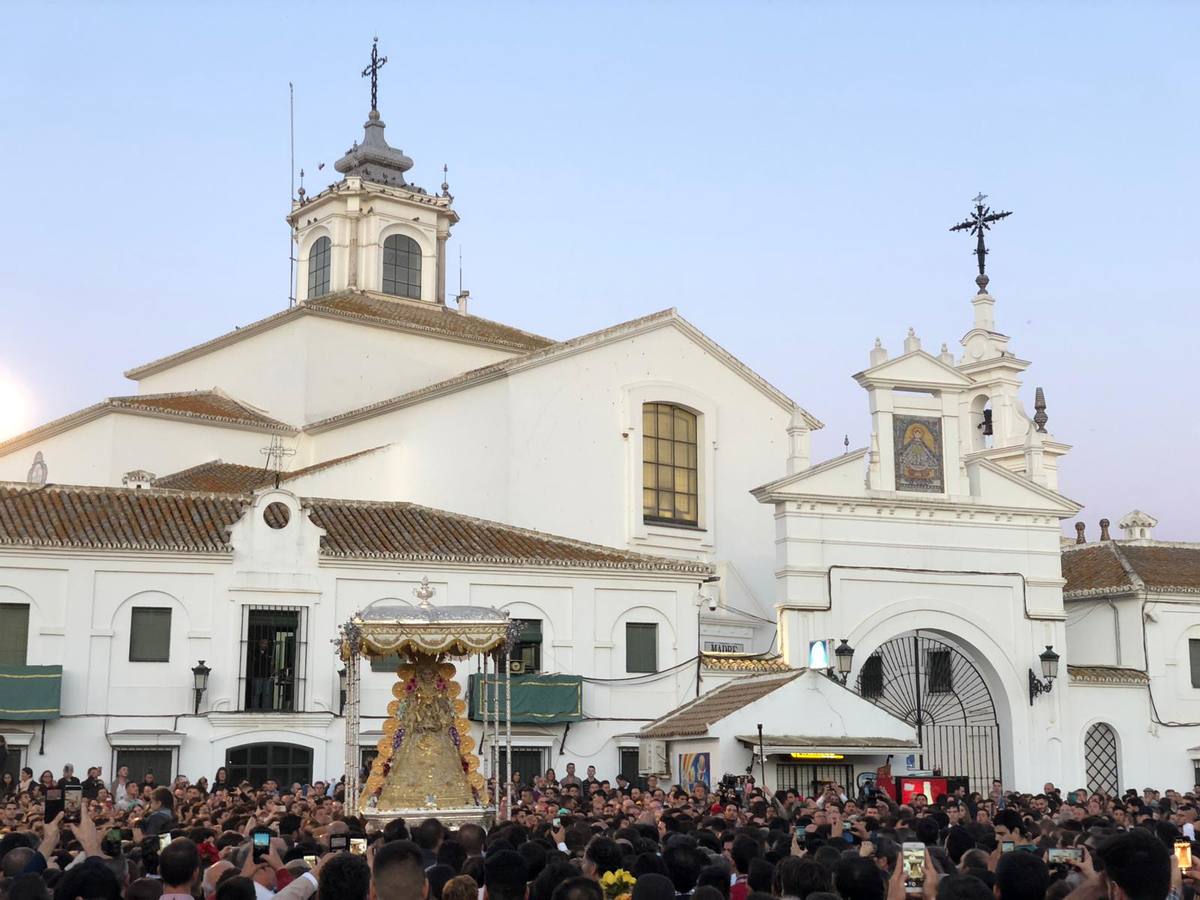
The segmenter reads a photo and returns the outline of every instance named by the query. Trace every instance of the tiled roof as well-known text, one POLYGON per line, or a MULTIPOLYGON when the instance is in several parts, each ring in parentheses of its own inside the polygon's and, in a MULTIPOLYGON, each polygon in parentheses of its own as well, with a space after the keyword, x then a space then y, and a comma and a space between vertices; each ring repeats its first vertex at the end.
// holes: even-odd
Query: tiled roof
POLYGON ((554 340, 474 315, 464 315, 447 307, 423 302, 398 299, 387 299, 382 296, 360 292, 343 292, 307 302, 305 306, 312 311, 327 312, 388 325, 399 325, 409 329, 428 332, 448 337, 468 339, 473 342, 490 344, 518 351, 530 351, 553 345, 554 340))
POLYGON ((1146 672, 1136 669, 1112 666, 1090 665, 1068 665, 1067 670, 1072 683, 1126 685, 1143 686, 1149 684, 1150 680, 1146 672))
POLYGON ((1200 591, 1200 545, 1195 544, 1189 545, 1145 542, 1129 543, 1120 542, 1119 550, 1148 589, 1167 592, 1185 592, 1200 591))
MULTIPOLYGON (((327 532, 320 541, 323 558, 421 560, 475 564, 523 565, 636 570, 709 575, 713 569, 704 563, 643 555, 411 504, 314 499, 303 501, 313 522, 327 532)), ((40 488, 0 483, 0 545, 207 552, 229 552, 228 531, 252 500, 250 495, 144 489, 49 486, 40 488)))
POLYGON ((1117 555, 1113 541, 1101 543, 1078 545, 1064 550, 1061 556, 1063 576, 1066 582, 1063 588, 1064 596, 1097 593, 1116 593, 1133 590, 1132 581, 1117 555))
POLYGON ((790 669, 781 656, 766 657, 738 654, 703 653, 702 662, 705 668, 716 671, 737 672, 781 672, 790 669))
POLYGON ((1200 592, 1200 544, 1188 544, 1139 540, 1135 541, 1108 541, 1072 546, 1062 552, 1062 567, 1065 580, 1064 597, 1070 599, 1126 592, 1143 589, 1154 592, 1173 593, 1187 593, 1200 592))
MULTIPOLYGON (((761 741, 765 747, 776 748, 789 746, 817 750, 829 748, 858 749, 893 748, 919 749, 921 745, 917 740, 891 737, 861 737, 841 735, 788 735, 764 734, 761 741)), ((736 735, 736 740, 756 747, 760 741, 758 735, 736 735)))
POLYGON ((112 412, 160 416, 177 416, 181 418, 254 429, 260 431, 294 434, 297 428, 267 416, 257 409, 237 401, 220 391, 213 389, 185 392, 163 393, 113 397, 0 442, 0 453, 9 451, 112 412))
POLYGON ((579 352, 605 342, 659 327, 666 323, 674 323, 709 352, 782 406, 799 411, 812 429, 823 428, 823 423, 795 405, 788 397, 681 317, 673 307, 631 320, 487 365, 391 398, 378 401, 308 424, 305 429, 308 433, 317 433, 360 419, 367 418, 496 379, 506 377, 509 373, 579 352))
POLYGON ((656 738, 706 735, 709 726, 736 711, 764 697, 803 674, 805 670, 799 669, 768 675, 751 675, 735 679, 678 708, 640 730, 639 737, 656 738))
MULTIPOLYGON (((247 493, 269 485, 274 482, 274 473, 266 468, 224 462, 218 459, 203 463, 190 468, 155 478, 153 486, 160 489, 226 493, 247 493)), ((283 483, 330 468, 382 448, 373 448, 328 460, 282 474, 280 479, 283 483)))
POLYGON ((128 370, 126 376, 136 380, 184 361, 308 315, 314 315, 404 331, 429 334, 521 352, 538 349, 555 343, 550 339, 473 315, 464 315, 443 306, 357 291, 342 291, 311 301, 301 303, 196 345, 128 370))

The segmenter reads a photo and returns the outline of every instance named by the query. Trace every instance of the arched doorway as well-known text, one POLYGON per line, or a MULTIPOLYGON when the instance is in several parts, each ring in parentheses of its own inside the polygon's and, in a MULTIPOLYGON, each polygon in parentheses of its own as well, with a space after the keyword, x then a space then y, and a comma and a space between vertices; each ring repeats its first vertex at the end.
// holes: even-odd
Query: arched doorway
POLYGON ((1114 796, 1118 794, 1119 780, 1119 767, 1117 738, 1115 730, 1108 723, 1098 722, 1089 727, 1085 735, 1084 750, 1087 785, 1089 791, 1114 796))
POLYGON ((922 751, 917 768, 938 771, 943 775, 967 777, 970 789, 987 794, 993 778, 1002 778, 1000 729, 995 704, 982 674, 968 656, 950 643, 917 633, 890 639, 881 645, 861 666, 855 689, 864 698, 916 727, 922 751))
POLYGON ((229 749, 226 755, 226 766, 229 780, 233 785, 247 780, 255 789, 268 780, 273 780, 281 786, 289 786, 294 783, 312 784, 312 749, 304 746, 286 743, 263 742, 236 746, 229 749))

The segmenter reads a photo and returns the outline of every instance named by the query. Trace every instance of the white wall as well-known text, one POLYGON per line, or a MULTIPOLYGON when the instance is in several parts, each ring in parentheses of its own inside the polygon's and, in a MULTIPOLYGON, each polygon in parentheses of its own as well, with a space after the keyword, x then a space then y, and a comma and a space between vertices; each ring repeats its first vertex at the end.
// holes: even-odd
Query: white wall
POLYGON ((274 418, 298 426, 387 399, 513 355, 510 351, 307 315, 143 378, 138 384, 139 393, 171 392, 219 387, 235 398, 260 408, 274 418))
MULTIPOLYGON (((730 561, 739 577, 736 603, 759 615, 771 616, 773 554, 771 517, 747 492, 779 470, 785 461, 788 412, 700 348, 676 328, 669 326, 514 373, 503 379, 313 435, 313 458, 330 458, 393 440, 402 447, 404 499, 614 546, 625 546, 647 553, 730 561), (643 526, 641 520, 641 401, 651 398, 687 403, 701 413, 702 448, 709 467, 700 505, 707 511, 700 530, 643 526)), ((770 634, 758 638, 764 649, 770 634)))
MULTIPOLYGON (((616 775, 618 744, 646 723, 691 697, 695 668, 667 672, 694 653, 695 640, 695 577, 635 571, 445 565, 390 561, 316 560, 317 529, 304 519, 292 494, 268 490, 232 529, 235 554, 169 554, 0 548, 0 602, 30 604, 29 665, 63 665, 62 718, 47 723, 45 755, 28 758, 32 767, 58 769, 65 762, 111 768, 110 736, 119 730, 145 732, 142 741, 179 743, 178 769, 194 777, 213 774, 232 745, 271 740, 312 746, 317 777, 341 771, 344 730, 338 711, 337 663, 332 642, 339 626, 357 611, 377 603, 412 603, 412 591, 426 575, 437 591, 433 603, 495 606, 517 617, 543 619, 543 669, 587 676, 582 707, 589 720, 573 726, 566 754, 583 766, 593 761, 604 774, 616 775), (242 621, 249 605, 303 607, 308 616, 304 711, 293 713, 241 712, 242 621), (172 609, 170 661, 161 663, 129 662, 129 616, 135 605, 172 609), (660 674, 630 679, 624 668, 622 623, 628 619, 660 622, 660 674), (193 716, 192 668, 201 658, 213 669, 199 717, 193 716), (276 500, 294 508, 289 527, 277 532, 262 523, 261 508, 276 500)), ((390 696, 391 676, 364 669, 363 733, 379 729, 390 696)), ((538 742, 551 749, 551 765, 555 764, 563 727, 516 726, 512 729, 516 743, 538 742)), ((38 730, 38 723, 0 722, 0 733, 18 735, 38 730)))

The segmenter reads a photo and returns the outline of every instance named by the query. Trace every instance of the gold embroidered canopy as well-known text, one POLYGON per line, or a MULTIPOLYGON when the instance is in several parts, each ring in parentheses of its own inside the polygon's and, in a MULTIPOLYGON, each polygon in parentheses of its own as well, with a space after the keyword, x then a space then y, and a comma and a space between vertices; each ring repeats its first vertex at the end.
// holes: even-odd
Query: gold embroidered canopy
MULTIPOLYGON (((513 621, 503 612, 488 608, 469 606, 442 606, 422 605, 417 607, 399 606, 374 606, 355 615, 344 630, 347 638, 356 637, 359 654, 366 657, 387 656, 399 653, 419 653, 453 658, 494 652, 503 648, 510 640, 513 621)), ((348 657, 349 648, 343 640, 342 655, 348 657)))

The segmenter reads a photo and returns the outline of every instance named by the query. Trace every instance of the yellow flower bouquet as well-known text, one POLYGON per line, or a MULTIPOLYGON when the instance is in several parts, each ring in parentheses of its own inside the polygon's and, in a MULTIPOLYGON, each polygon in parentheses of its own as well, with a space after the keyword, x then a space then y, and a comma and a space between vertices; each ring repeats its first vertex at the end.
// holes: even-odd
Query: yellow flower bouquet
POLYGON ((609 900, 629 900, 633 887, 636 883, 636 879, 627 871, 622 868, 613 872, 607 872, 601 877, 600 882, 604 895, 609 900))

